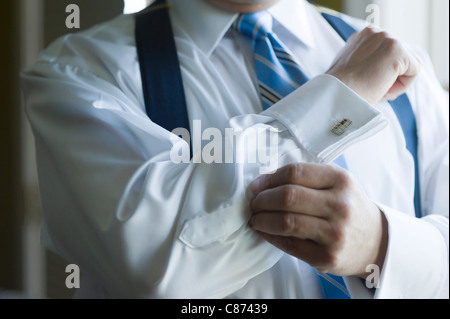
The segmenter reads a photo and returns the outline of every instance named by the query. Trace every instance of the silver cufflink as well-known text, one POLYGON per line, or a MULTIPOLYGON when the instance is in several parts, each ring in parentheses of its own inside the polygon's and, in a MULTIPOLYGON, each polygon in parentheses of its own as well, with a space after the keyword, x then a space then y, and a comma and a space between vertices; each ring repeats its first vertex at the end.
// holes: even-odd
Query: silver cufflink
POLYGON ((350 120, 345 118, 345 119, 342 120, 333 127, 331 131, 332 132, 337 135, 340 136, 345 133, 346 130, 351 126, 353 122, 350 120))

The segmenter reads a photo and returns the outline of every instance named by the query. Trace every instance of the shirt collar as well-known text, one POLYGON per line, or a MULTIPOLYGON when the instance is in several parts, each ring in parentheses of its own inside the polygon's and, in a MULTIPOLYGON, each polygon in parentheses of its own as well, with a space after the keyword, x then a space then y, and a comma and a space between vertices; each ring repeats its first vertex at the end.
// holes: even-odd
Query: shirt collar
MULTIPOLYGON (((205 54, 210 55, 238 16, 238 14, 225 11, 211 4, 205 0, 169 0, 175 13, 179 18, 185 30, 191 38, 196 44, 205 54)), ((268 10, 277 22, 278 22, 308 47, 314 47, 314 40, 311 29, 309 26, 307 10, 307 4, 305 0, 281 0, 268 10)))
POLYGON ((272 14, 273 18, 309 48, 314 48, 315 42, 310 22, 310 17, 309 13, 312 9, 308 3, 304 0, 281 0, 267 11, 272 14))

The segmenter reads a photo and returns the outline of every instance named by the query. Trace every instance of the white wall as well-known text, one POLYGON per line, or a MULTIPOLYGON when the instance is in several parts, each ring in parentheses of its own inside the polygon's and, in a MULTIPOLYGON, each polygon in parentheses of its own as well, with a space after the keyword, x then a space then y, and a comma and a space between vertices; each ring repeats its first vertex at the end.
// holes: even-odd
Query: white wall
POLYGON ((449 22, 449 0, 431 0, 431 15, 433 18, 431 21, 431 35, 430 52, 432 59, 435 63, 439 80, 448 88, 449 84, 449 31, 450 27, 449 22))
POLYGON ((366 7, 371 4, 375 4, 379 6, 380 10, 380 27, 387 30, 395 36, 412 45, 417 46, 427 51, 431 57, 438 77, 443 86, 448 87, 449 83, 449 0, 344 0, 344 11, 350 15, 364 19, 370 14, 366 12, 366 7))

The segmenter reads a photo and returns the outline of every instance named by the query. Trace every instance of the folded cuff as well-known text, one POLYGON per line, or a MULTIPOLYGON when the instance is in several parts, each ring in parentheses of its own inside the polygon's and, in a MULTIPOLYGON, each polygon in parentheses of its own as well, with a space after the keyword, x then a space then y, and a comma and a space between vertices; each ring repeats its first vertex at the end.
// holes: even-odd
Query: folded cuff
POLYGON ((279 121, 285 126, 305 150, 313 156, 318 158, 318 163, 329 163, 343 153, 348 147, 357 142, 366 139, 380 131, 387 126, 387 121, 381 113, 335 77, 328 75, 319 75, 262 113, 279 121), (333 133, 334 128, 339 129, 333 133))

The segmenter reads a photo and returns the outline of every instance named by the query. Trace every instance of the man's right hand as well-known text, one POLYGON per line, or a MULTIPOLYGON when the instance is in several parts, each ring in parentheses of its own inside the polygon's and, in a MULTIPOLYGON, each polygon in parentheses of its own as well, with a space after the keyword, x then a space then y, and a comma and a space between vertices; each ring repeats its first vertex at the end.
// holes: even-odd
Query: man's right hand
POLYGON ((355 33, 348 41, 344 49, 340 52, 333 65, 326 73, 339 79, 372 105, 376 105, 381 99, 393 100, 404 93, 414 81, 421 69, 421 63, 417 57, 397 40, 391 37, 385 32, 379 32, 372 27, 368 27, 362 31, 355 33))

